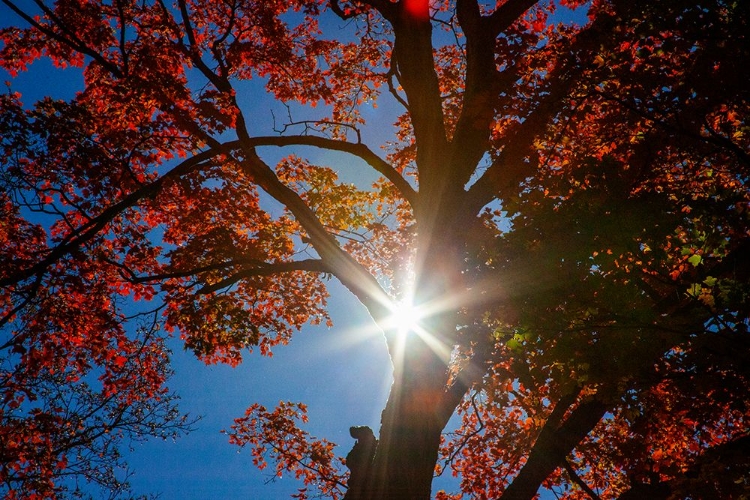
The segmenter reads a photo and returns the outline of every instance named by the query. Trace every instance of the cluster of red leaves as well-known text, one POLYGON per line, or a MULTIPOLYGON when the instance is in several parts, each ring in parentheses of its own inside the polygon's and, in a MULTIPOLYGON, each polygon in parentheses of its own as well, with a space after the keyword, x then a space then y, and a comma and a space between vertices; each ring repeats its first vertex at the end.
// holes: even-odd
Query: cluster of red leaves
POLYGON ((299 427, 299 423, 307 423, 307 407, 302 403, 281 402, 273 411, 268 411, 264 406, 256 404, 248 408, 244 417, 236 419, 229 432, 230 442, 242 448, 250 444, 254 464, 263 471, 268 465, 268 459, 276 462, 275 475, 280 477, 286 472, 293 474, 295 478, 303 481, 307 485, 291 497, 303 500, 309 498, 310 489, 327 498, 338 499, 342 498, 345 491, 348 472, 344 471, 345 461, 334 454, 334 444, 326 440, 317 440, 299 427))
MULTIPOLYGON (((122 466, 117 445, 125 438, 139 440, 151 436, 163 438, 176 436, 186 428, 187 421, 177 412, 173 395, 163 385, 169 373, 164 342, 152 332, 141 330, 134 335, 126 335, 111 326, 104 325, 82 310, 61 312, 58 307, 69 308, 71 302, 41 295, 34 299, 40 303, 36 315, 50 314, 75 332, 75 336, 67 335, 60 325, 36 324, 21 317, 18 322, 25 322, 24 328, 4 345, 3 369, 0 373, 2 384, 0 407, 0 437, 4 445, 0 457, 0 480, 11 498, 54 498, 69 486, 60 479, 75 474, 110 491, 119 492, 128 489, 121 476, 122 466)), ((81 300, 73 294, 72 300, 81 300)))
MULTIPOLYGON (((6 148, 4 160, 12 164, 10 182, 4 186, 2 227, 0 235, 4 266, 0 274, 3 283, 0 322, 5 330, 0 347, 2 366, 0 370, 0 439, 4 443, 0 471, 0 482, 8 486, 7 495, 23 498, 52 498, 65 487, 57 481, 69 474, 78 474, 115 492, 125 487, 115 474, 120 465, 115 442, 126 435, 137 440, 146 436, 165 436, 179 433, 184 424, 174 409, 174 399, 164 385, 169 373, 166 350, 161 338, 150 330, 126 328, 122 298, 129 290, 119 273, 119 266, 108 263, 108 258, 129 234, 123 231, 117 238, 97 238, 52 260, 56 250, 67 245, 76 238, 76 226, 90 227, 92 217, 82 216, 88 211, 80 193, 66 192, 70 172, 58 171, 59 179, 44 178, 36 172, 40 162, 28 156, 25 162, 11 163, 11 150, 6 148), (59 201, 80 207, 79 212, 68 212, 45 231, 44 224, 27 221, 20 213, 52 206, 59 201), (51 262, 45 272, 25 273, 46 258, 51 262), (31 199, 22 209, 14 202, 19 197, 31 199), (24 191, 14 189, 14 180, 24 182, 24 191)), ((20 135, 8 137, 8 141, 29 139, 20 135)), ((60 153, 76 158, 79 151, 60 153)), ((103 196, 98 192, 86 198, 103 196)))
MULTIPOLYGON (((530 397, 530 392, 521 385, 514 389, 512 383, 506 379, 501 397, 496 401, 489 391, 486 398, 476 394, 464 403, 458 412, 462 417, 462 426, 453 434, 448 434, 441 450, 441 458, 444 463, 439 466, 439 473, 444 473, 444 469, 450 469, 454 477, 460 477, 462 495, 467 494, 474 498, 489 499, 497 496, 502 492, 524 464, 527 455, 539 433, 541 425, 549 413, 549 399, 530 397), (507 443, 514 443, 511 448, 507 443)), ((453 497, 445 495, 446 500, 453 497)))
POLYGON ((671 483, 676 495, 716 495, 721 498, 736 498, 744 492, 741 470, 747 466, 742 457, 737 461, 727 456, 722 464, 712 470, 706 467, 712 453, 732 445, 736 441, 745 441, 750 413, 744 404, 732 400, 731 394, 737 390, 744 390, 745 382, 734 374, 711 373, 699 379, 684 371, 681 377, 662 382, 639 396, 639 401, 624 405, 610 418, 605 418, 573 455, 571 463, 586 482, 614 496, 633 485, 671 483), (667 421, 662 418, 666 411, 671 418, 667 421), (648 447, 637 445, 644 442, 650 443, 648 447))
POLYGON ((307 322, 317 323, 326 319, 325 310, 327 293, 322 282, 313 274, 292 271, 279 275, 264 270, 275 265, 282 266, 295 256, 294 238, 299 232, 299 226, 288 216, 273 218, 261 208, 257 188, 230 163, 185 176, 166 187, 158 199, 158 207, 153 207, 152 217, 164 226, 163 241, 172 248, 164 254, 171 263, 164 268, 165 276, 175 276, 161 285, 167 296, 166 322, 168 328, 178 328, 190 349, 208 362, 239 363, 243 349, 257 345, 263 354, 270 355, 272 346, 288 341, 294 331, 307 322), (241 204, 226 201, 243 199, 241 204))
MULTIPOLYGON (((566 460, 565 466, 557 468, 545 481, 544 486, 569 499, 589 499, 592 491, 601 499, 613 499, 644 484, 657 489, 664 484, 676 495, 687 495, 701 490, 701 495, 735 498, 744 492, 743 472, 747 466, 747 458, 739 454, 735 458, 720 449, 729 450, 747 440, 746 431, 750 414, 746 404, 733 398, 732 393, 747 391, 747 381, 737 373, 711 373, 698 377, 685 370, 680 375, 649 388, 632 389, 612 405, 610 411, 566 460)), ((448 469, 461 480, 461 492, 475 498, 496 498, 505 490, 523 468, 530 453, 541 439, 541 434, 549 424, 550 414, 565 387, 555 381, 554 367, 532 368, 531 373, 519 376, 523 369, 512 365, 497 366, 480 390, 458 410, 462 417, 462 426, 443 443, 442 454, 443 464, 438 467, 438 474, 448 469), (529 386, 524 385, 519 379, 528 380, 529 386)), ((590 384, 589 395, 597 393, 597 385, 590 384)), ((675 352, 673 364, 679 364, 679 354, 675 352)), ((442 498, 464 498, 443 494, 442 498)), ((589 371, 584 364, 580 372, 589 371)), ((588 394, 581 393, 581 402, 588 394)))

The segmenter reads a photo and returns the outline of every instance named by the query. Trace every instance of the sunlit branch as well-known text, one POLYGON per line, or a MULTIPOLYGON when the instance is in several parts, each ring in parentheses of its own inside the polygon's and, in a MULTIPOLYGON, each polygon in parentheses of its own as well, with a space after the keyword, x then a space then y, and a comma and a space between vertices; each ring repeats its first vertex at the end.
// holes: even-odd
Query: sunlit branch
POLYGON ((298 193, 281 181, 272 168, 257 155, 256 148, 259 144, 249 135, 241 109, 237 106, 238 114, 236 118, 238 140, 223 143, 202 129, 189 117, 175 109, 170 110, 179 124, 205 142, 211 148, 204 154, 212 156, 224 154, 233 159, 239 167, 259 188, 288 209, 309 236, 312 245, 329 268, 331 274, 335 275, 358 299, 368 310, 373 318, 378 323, 387 317, 391 300, 373 275, 350 255, 340 247, 334 235, 331 235, 314 212, 301 197, 298 193))
MULTIPOLYGON (((298 135, 296 136, 273 136, 253 137, 246 141, 254 146, 277 146, 306 145, 318 148, 349 153, 362 159, 375 170, 389 180, 412 206, 416 205, 417 192, 412 187, 391 165, 377 155, 364 144, 326 138, 317 136, 298 135)), ((230 148, 232 143, 226 143, 230 148)))
POLYGON ((237 160, 240 167, 254 182, 270 196, 287 208, 306 232, 312 245, 333 274, 353 293, 368 310, 375 321, 379 322, 388 315, 388 307, 391 301, 388 295, 370 272, 345 251, 340 246, 335 238, 325 227, 314 212, 301 197, 298 193, 281 181, 271 167, 266 164, 255 152, 256 144, 243 127, 238 127, 239 141, 224 144, 205 134, 206 139, 213 149, 231 155, 236 152, 236 147, 230 147, 238 143, 244 158, 237 160))

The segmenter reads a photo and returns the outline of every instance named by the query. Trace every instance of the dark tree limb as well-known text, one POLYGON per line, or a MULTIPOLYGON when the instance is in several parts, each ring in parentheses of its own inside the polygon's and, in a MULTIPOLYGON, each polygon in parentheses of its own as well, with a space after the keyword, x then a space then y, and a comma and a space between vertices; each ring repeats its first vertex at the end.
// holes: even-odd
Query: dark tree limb
POLYGON ((543 481, 559 467, 563 465, 566 457, 586 436, 600 420, 609 407, 598 399, 592 399, 582 402, 571 411, 567 418, 563 419, 565 415, 574 404, 577 398, 577 394, 569 394, 560 399, 550 415, 531 451, 526 462, 517 475, 502 495, 503 500, 531 500, 535 495, 543 481))
MULTIPOLYGON (((596 21, 575 36, 571 42, 568 59, 561 62, 558 68, 548 76, 544 84, 548 92, 538 98, 538 104, 522 122, 517 124, 504 140, 505 146, 493 163, 469 190, 472 205, 471 210, 474 214, 492 200, 496 198, 504 199, 517 194, 519 184, 536 172, 537 164, 533 158, 528 158, 533 152, 532 147, 537 137, 544 133, 551 121, 564 107, 570 94, 579 80, 579 68, 595 56, 597 52, 591 48, 597 48, 609 33, 609 26, 612 20, 609 16, 599 16, 596 21)), ((507 3, 492 15, 500 19, 504 19, 509 13, 501 14, 503 7, 513 5, 518 9, 527 4, 521 1, 507 3)))
POLYGON ((210 285, 206 285, 196 292, 197 295, 209 294, 228 287, 244 279, 255 277, 272 275, 297 271, 304 271, 320 273, 330 272, 330 270, 323 261, 316 259, 306 259, 308 260, 273 263, 260 263, 256 266, 250 268, 246 268, 230 276, 210 285))
POLYGON ((405 2, 394 3, 378 1, 369 3, 376 7, 391 24, 395 34, 392 63, 405 93, 417 148, 417 164, 420 175, 420 190, 429 192, 440 190, 435 189, 443 173, 439 167, 445 163, 447 142, 442 105, 442 98, 433 54, 432 35, 432 26, 430 20, 411 16, 405 6, 405 2))
POLYGON ((564 469, 574 483, 578 485, 590 498, 592 500, 601 500, 600 498, 588 485, 578 474, 567 459, 564 459, 562 464, 564 469))

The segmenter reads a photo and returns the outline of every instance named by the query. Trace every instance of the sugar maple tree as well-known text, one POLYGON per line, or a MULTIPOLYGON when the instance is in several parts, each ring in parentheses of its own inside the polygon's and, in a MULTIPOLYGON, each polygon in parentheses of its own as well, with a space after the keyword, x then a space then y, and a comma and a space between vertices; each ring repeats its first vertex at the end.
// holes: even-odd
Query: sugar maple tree
POLYGON ((343 461, 332 444, 303 432, 305 405, 285 402, 272 411, 255 404, 231 428, 230 441, 251 448, 256 465, 295 473, 305 484, 300 499, 314 491, 336 499, 429 499, 434 474, 455 474, 461 491, 436 493, 438 498, 532 499, 543 486, 566 498, 746 498, 750 491, 750 378, 750 199, 748 2, 665 0, 357 1, 64 1, 4 2, 19 22, 1 32, 0 64, 14 76, 40 57, 81 69, 85 85, 73 99, 26 102, 11 88, 0 100, 2 134, 0 311, 3 333, 0 412, 0 478, 8 498, 62 495, 62 476, 78 474, 116 487, 108 452, 120 437, 179 432, 184 425, 164 384, 169 371, 162 333, 178 332, 186 346, 207 362, 239 363, 247 349, 269 354, 305 323, 326 321, 326 279, 337 279, 365 306, 384 335, 393 363, 394 381, 378 432, 352 427, 357 443, 343 461), (281 134, 257 135, 251 127, 255 108, 240 98, 245 80, 262 80, 269 95, 289 106, 291 115, 281 134), (347 154, 381 177, 372 187, 340 182, 335 167, 313 163, 303 155, 320 148, 347 154), (401 107, 392 139, 383 145, 362 143, 360 129, 368 126, 364 107, 389 101, 401 107), (399 302, 411 304, 419 323, 408 333, 392 321, 399 302), (445 434, 447 421, 457 412, 462 426, 445 434), (263 159, 281 148, 289 153, 278 163, 263 159), (315 118, 294 121, 294 112, 315 118))

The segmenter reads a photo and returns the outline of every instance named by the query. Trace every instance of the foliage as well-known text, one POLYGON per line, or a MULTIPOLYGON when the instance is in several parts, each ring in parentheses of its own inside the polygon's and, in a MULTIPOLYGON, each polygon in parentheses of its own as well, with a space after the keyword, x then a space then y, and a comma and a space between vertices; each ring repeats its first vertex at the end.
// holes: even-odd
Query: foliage
POLYGON ((461 491, 436 493, 439 498, 532 498, 543 487, 563 498, 746 498, 750 493, 748 443, 750 342, 750 160, 748 2, 667 0, 656 3, 637 0, 363 1, 93 1, 34 2, 26 12, 11 0, 2 0, 20 22, 0 31, 0 65, 14 76, 41 58, 81 71, 85 85, 72 99, 25 102, 12 88, 0 98, 1 161, 0 194, 0 353, 2 385, 0 475, 8 498, 62 495, 67 475, 80 475, 118 493, 116 442, 124 438, 179 434, 186 427, 165 384, 169 371, 164 337, 175 333, 204 362, 237 364, 254 348, 268 356, 306 323, 328 322, 326 279, 335 278, 358 298, 384 333, 394 367, 394 383, 371 462, 362 467, 363 485, 344 494, 347 476, 329 441, 315 439, 297 426, 307 420, 304 404, 282 403, 273 411, 254 404, 230 431, 230 442, 250 449, 258 468, 272 461, 305 482, 297 497, 306 498, 310 489, 332 498, 428 498, 433 472, 457 475, 461 491), (278 135, 259 135, 254 128, 255 107, 241 93, 256 83, 290 112, 278 135), (320 149, 351 156, 352 167, 379 177, 371 187, 342 181, 344 167, 315 158, 320 149), (413 303, 420 325, 407 335, 391 319, 397 301, 413 303), (392 132, 367 118, 376 105, 394 112, 392 132), (383 143, 370 144, 362 138, 376 128, 383 143), (457 411, 461 428, 442 434, 457 411))
POLYGON ((346 483, 346 474, 342 471, 344 461, 333 454, 334 444, 326 440, 315 440, 306 432, 299 429, 297 422, 306 423, 308 419, 305 405, 300 403, 281 402, 271 413, 264 406, 256 404, 247 409, 245 417, 236 419, 229 434, 231 443, 241 447, 252 446, 253 463, 262 470, 268 466, 268 457, 276 462, 276 475, 280 477, 286 471, 294 474, 297 479, 303 480, 306 486, 292 497, 302 499, 308 499, 308 489, 313 486, 319 495, 335 499, 342 498, 346 483))

